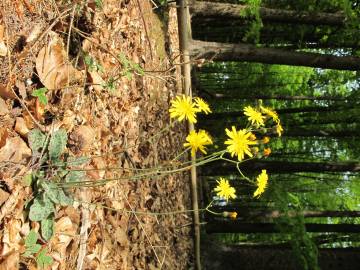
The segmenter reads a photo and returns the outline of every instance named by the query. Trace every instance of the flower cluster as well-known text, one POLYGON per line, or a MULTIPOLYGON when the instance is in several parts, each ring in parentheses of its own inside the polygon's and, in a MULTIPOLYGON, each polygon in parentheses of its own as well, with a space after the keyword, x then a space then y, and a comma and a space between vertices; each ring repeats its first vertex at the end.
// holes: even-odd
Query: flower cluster
POLYGON ((191 123, 196 123, 197 121, 196 117, 196 113, 200 112, 204 112, 206 114, 211 113, 210 107, 209 106, 202 98, 196 97, 193 102, 191 97, 183 95, 179 96, 178 96, 173 100, 171 102, 171 108, 169 109, 170 115, 171 118, 175 118, 180 122, 185 119, 186 119, 191 123))
MULTIPOLYGON (((270 142, 270 138, 266 134, 271 131, 281 137, 283 130, 278 114, 270 108, 261 105, 258 107, 246 106, 244 109, 244 114, 249 122, 246 128, 239 129, 231 125, 231 129, 225 128, 227 138, 224 142, 226 149, 210 154, 208 161, 220 159, 230 161, 222 156, 227 153, 233 158, 236 157, 236 161, 231 161, 235 163, 243 179, 251 182, 256 188, 253 194, 253 197, 259 198, 265 191, 267 187, 269 178, 266 170, 262 170, 261 174, 257 177, 255 181, 244 176, 240 170, 239 164, 248 158, 268 157, 271 153, 270 147, 264 147, 270 142), (258 140, 257 136, 261 137, 258 140)), ((207 114, 212 112, 208 104, 202 99, 198 97, 193 98, 183 95, 177 97, 171 102, 170 117, 180 122, 185 119, 192 123, 197 123, 197 113, 202 112, 207 114)), ((211 136, 204 130, 197 130, 199 131, 192 130, 186 138, 186 142, 183 144, 186 150, 191 149, 191 155, 195 156, 198 151, 206 155, 207 153, 207 146, 213 144, 211 136)), ((227 179, 220 177, 214 190, 217 196, 227 201, 236 198, 236 189, 232 187, 227 179)), ((236 219, 237 212, 223 212, 222 216, 236 219)), ((205 156, 202 160, 202 165, 207 160, 205 156)))

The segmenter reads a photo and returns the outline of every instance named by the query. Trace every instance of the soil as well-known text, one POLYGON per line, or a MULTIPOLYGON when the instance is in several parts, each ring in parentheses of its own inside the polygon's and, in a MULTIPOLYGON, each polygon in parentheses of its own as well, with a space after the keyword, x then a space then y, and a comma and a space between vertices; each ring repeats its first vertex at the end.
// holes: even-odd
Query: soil
POLYGON ((0 269, 40 269, 37 255, 23 256, 26 249, 25 240, 31 229, 39 233, 38 242, 52 259, 52 264, 44 269, 191 269, 193 264, 192 251, 191 213, 180 212, 190 208, 189 174, 185 173, 132 179, 141 170, 166 164, 182 151, 186 130, 185 126, 179 125, 167 130, 170 121, 168 111, 170 99, 181 92, 176 13, 174 8, 157 8, 152 0, 96 0, 92 1, 2 0, 0 4, 0 233, 0 269), (89 187, 70 188, 65 191, 75 199, 72 205, 64 206, 56 205, 55 233, 48 242, 41 238, 40 222, 29 221, 29 206, 35 196, 33 185, 26 185, 26 176, 39 170, 39 163, 30 147, 28 133, 37 128, 49 136, 60 129, 65 129, 68 137, 65 152, 61 157, 88 157, 87 162, 83 165, 71 168, 86 171, 84 178, 76 181, 88 181, 89 187), (34 96, 35 89, 47 88, 44 97, 34 96), (154 135, 165 129, 158 137, 154 135), (175 211, 181 213, 163 214, 175 211))

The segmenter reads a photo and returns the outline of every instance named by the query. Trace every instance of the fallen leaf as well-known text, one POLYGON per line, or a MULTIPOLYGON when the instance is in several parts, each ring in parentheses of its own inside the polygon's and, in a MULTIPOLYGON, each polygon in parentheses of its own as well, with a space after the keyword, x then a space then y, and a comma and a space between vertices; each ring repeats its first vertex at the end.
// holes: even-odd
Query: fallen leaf
POLYGON ((35 108, 35 117, 37 120, 42 121, 44 119, 45 109, 46 105, 42 104, 39 100, 40 99, 36 99, 35 108))
POLYGON ((22 97, 24 99, 28 98, 27 97, 26 87, 24 82, 22 81, 16 81, 15 85, 17 85, 15 86, 19 89, 20 97, 22 97))
POLYGON ((19 137, 13 137, 15 138, 11 138, 7 139, 6 144, 1 148, 0 149, 0 162, 9 161, 17 163, 21 162, 30 157, 31 157, 31 151, 23 140, 19 137))
POLYGON ((8 51, 7 47, 3 39, 4 35, 4 26, 2 25, 0 25, 0 56, 6 56, 8 51))
POLYGON ((88 126, 80 126, 74 130, 70 135, 70 140, 69 142, 74 146, 70 149, 76 153, 86 151, 90 151, 93 147, 95 140, 95 136, 96 136, 95 132, 92 127, 88 126))
POLYGON ((57 89, 64 87, 69 82, 79 81, 82 77, 82 73, 74 68, 71 64, 69 64, 63 44, 61 40, 57 34, 53 32, 49 32, 51 37, 49 44, 42 48, 39 53, 36 59, 36 69, 38 73, 40 80, 45 87, 50 90, 57 89))
POLYGON ((8 110, 6 102, 0 97, 0 116, 1 116, 5 115, 9 113, 9 110, 8 110))
POLYGON ((8 137, 8 132, 6 128, 5 127, 1 127, 0 130, 0 148, 2 148, 6 143, 6 141, 8 137))
POLYGON ((27 44, 28 43, 35 41, 40 35, 42 31, 42 27, 39 23, 38 25, 37 23, 28 36, 26 40, 27 44))
POLYGON ((0 205, 1 205, 8 199, 9 195, 9 193, 4 191, 5 190, 0 189, 0 205))
POLYGON ((0 97, 7 99, 16 99, 16 96, 10 88, 5 85, 1 84, 0 85, 0 97))
POLYGON ((16 120, 15 128, 14 128, 17 133, 23 137, 26 137, 30 130, 29 129, 27 126, 25 121, 24 118, 20 117, 17 117, 16 120))
POLYGON ((9 254, 4 258, 3 257, 3 261, 0 265, 0 270, 18 269, 19 269, 19 262, 20 256, 19 252, 14 251, 9 254))
POLYGON ((93 87, 96 91, 100 91, 103 90, 105 83, 105 82, 102 78, 98 73, 99 72, 93 71, 88 71, 89 75, 90 75, 91 81, 93 87))

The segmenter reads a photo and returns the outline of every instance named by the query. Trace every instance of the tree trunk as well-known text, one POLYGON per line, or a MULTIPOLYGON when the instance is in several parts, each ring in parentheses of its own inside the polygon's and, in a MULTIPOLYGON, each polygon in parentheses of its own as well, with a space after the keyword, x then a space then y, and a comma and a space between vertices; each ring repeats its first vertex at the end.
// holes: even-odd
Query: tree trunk
MULTIPOLYGON (((204 257, 205 255, 204 265, 206 270, 239 270, 258 270, 262 269, 271 270, 294 270, 298 269, 294 255, 291 248, 273 245, 221 245, 217 243, 208 243, 204 248, 204 257)), ((320 268, 325 270, 357 270, 360 266, 360 248, 333 248, 331 249, 319 249, 318 263, 320 268)))
MULTIPOLYGON (((245 223, 240 220, 233 220, 215 219, 208 222, 205 227, 207 233, 273 233, 280 232, 276 224, 272 223, 245 223)), ((360 233, 360 225, 356 224, 327 224, 309 223, 305 224, 306 231, 311 232, 333 232, 356 233, 360 233)))
MULTIPOLYGON (((239 164, 240 169, 244 172, 255 172, 260 170, 265 169, 270 173, 284 173, 307 172, 328 172, 326 171, 335 172, 360 172, 360 162, 289 162, 283 161, 261 160, 250 160, 239 164)), ((239 173, 235 165, 231 163, 224 161, 218 161, 210 164, 202 170, 203 175, 235 175, 239 173)))
POLYGON ((303 66, 329 69, 346 70, 360 70, 360 57, 350 56, 339 56, 324 54, 301 52, 288 51, 284 50, 269 48, 257 48, 256 46, 247 44, 234 44, 211 42, 207 42, 196 40, 192 40, 190 47, 192 57, 196 59, 202 58, 209 59, 216 61, 238 61, 255 62, 271 64, 277 64, 297 66, 303 66))
MULTIPOLYGON (((275 9, 260 7, 259 10, 260 16, 263 21, 267 21, 283 23, 309 24, 314 25, 330 25, 339 26, 344 25, 346 18, 343 13, 328 13, 318 12, 314 13, 306 12, 301 12, 293 10, 275 9)), ((244 19, 244 17, 240 15, 250 7, 246 5, 242 5, 210 2, 201 2, 195 1, 193 5, 190 8, 193 15, 199 17, 214 17, 219 20, 240 19, 244 19)))

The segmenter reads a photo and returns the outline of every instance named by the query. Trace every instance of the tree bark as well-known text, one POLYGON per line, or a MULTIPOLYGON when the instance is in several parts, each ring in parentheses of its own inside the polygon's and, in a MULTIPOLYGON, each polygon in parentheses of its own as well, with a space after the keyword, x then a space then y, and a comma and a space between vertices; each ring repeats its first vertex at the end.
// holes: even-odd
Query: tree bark
POLYGON ((216 61, 238 61, 255 62, 271 64, 275 64, 312 67, 328 69, 347 70, 360 70, 360 57, 350 56, 337 56, 333 55, 303 52, 298 52, 269 48, 257 48, 256 46, 247 44, 235 44, 211 42, 207 42, 196 40, 192 40, 190 47, 192 57, 196 59, 202 58, 209 59, 216 61))
MULTIPOLYGON (((239 164, 240 169, 245 172, 249 172, 259 171, 265 169, 271 173, 284 173, 307 172, 328 172, 326 171, 335 172, 360 172, 360 162, 291 162, 281 161, 259 160, 250 160, 239 164)), ((235 165, 225 161, 218 161, 210 164, 202 171, 203 175, 233 175, 239 173, 235 165)))
MULTIPOLYGON (((232 220, 214 219, 207 223, 205 227, 207 233, 273 233, 280 232, 276 224, 272 223, 245 223, 239 220, 232 220)), ((327 224, 309 223, 305 224, 306 231, 311 232, 335 232, 356 233, 360 233, 360 225, 356 224, 327 224)))
MULTIPOLYGON (((318 12, 314 13, 306 12, 301 12, 294 10, 275 9, 260 7, 259 10, 260 16, 263 21, 268 21, 282 23, 311 24, 309 25, 327 25, 340 26, 344 25, 346 18, 343 13, 328 13, 318 12)), ((247 19, 240 15, 250 7, 246 5, 230 4, 225 3, 203 2, 195 1, 193 5, 190 8, 193 15, 197 17, 214 17, 219 20, 240 19, 247 19)))

